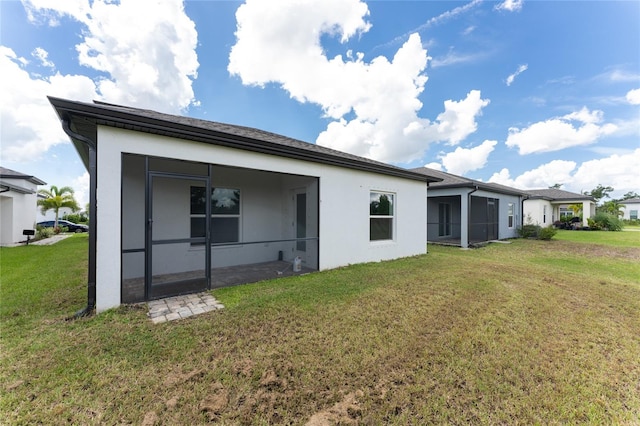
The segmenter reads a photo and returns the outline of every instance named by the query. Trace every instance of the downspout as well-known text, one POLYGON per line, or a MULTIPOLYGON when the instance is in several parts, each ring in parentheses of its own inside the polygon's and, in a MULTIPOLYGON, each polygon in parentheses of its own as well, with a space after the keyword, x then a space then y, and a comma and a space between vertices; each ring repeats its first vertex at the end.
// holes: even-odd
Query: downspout
POLYGON ((75 313, 71 319, 76 319, 91 315, 95 309, 96 302, 96 216, 97 205, 96 200, 97 176, 97 143, 88 138, 71 130, 69 116, 62 117, 62 127, 65 133, 71 138, 79 141, 87 145, 89 153, 89 163, 90 191, 89 202, 90 206, 89 213, 89 237, 88 260, 87 306, 83 309, 75 313))
POLYGON ((530 198, 530 196, 526 195, 521 197, 521 211, 520 209, 521 217, 521 230, 524 225, 525 218, 524 211, 524 202, 530 198))

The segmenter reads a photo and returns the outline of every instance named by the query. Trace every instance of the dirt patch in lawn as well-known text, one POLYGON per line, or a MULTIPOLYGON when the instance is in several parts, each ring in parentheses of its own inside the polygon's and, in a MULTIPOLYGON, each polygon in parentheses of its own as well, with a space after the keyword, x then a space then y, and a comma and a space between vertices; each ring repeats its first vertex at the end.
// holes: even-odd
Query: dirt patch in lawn
POLYGON ((340 425, 346 425, 357 424, 362 412, 357 399, 363 396, 362 390, 347 394, 342 400, 331 407, 321 411, 313 415, 306 424, 306 426, 326 426, 339 424, 340 425))
POLYGON ((617 247, 605 245, 593 244, 578 244, 566 241, 553 241, 553 245, 554 251, 559 251, 572 256, 589 257, 626 259, 635 260, 640 260, 640 247, 617 247))

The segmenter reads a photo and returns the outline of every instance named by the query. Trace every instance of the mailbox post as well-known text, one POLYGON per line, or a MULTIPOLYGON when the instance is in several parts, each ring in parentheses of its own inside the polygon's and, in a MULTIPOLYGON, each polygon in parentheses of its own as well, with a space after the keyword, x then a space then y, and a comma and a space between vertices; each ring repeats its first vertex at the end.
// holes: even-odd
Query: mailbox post
POLYGON ((31 237, 35 235, 35 230, 31 229, 27 229, 23 230, 23 235, 27 236, 26 245, 28 245, 31 237))

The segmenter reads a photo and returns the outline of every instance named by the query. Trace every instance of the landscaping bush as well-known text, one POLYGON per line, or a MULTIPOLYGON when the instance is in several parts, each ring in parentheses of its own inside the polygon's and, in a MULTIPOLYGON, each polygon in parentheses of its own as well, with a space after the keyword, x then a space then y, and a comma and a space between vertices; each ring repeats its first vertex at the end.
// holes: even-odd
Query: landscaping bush
POLYGON ((86 214, 82 213, 71 213, 73 214, 68 214, 63 216, 62 219, 67 220, 74 223, 81 224, 88 224, 88 218, 86 214))
POLYGON ((526 224, 528 225, 523 225, 518 231, 520 237, 525 238, 537 238, 541 228, 540 226, 531 224, 526 224))
POLYGON ((621 219, 613 215, 601 212, 595 215, 592 219, 588 221, 590 229, 598 230, 617 231, 621 231, 623 227, 623 223, 621 219))
POLYGON ((51 237, 54 233, 54 232, 53 228, 52 228, 37 226, 36 232, 36 236, 35 236, 37 240, 45 239, 51 237))
POLYGON ((553 226, 548 226, 550 227, 541 228, 538 233, 538 239, 543 240, 550 240, 556 235, 557 231, 553 226))

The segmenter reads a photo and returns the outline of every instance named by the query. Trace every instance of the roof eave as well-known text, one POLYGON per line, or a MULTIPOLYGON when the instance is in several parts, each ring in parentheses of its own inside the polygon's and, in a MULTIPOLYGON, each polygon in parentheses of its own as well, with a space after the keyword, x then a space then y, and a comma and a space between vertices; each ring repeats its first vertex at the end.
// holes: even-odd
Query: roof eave
MULTIPOLYGON (((311 151, 296 147, 286 146, 276 143, 217 131, 129 113, 122 111, 116 111, 96 105, 75 102, 53 97, 47 97, 61 119, 67 118, 73 121, 74 117, 86 117, 95 120, 96 125, 102 125, 169 136, 266 154, 354 169, 429 183, 441 181, 437 178, 380 163, 373 163, 335 156, 326 153, 311 151)), ((82 157, 81 148, 78 141, 73 141, 82 157)))

